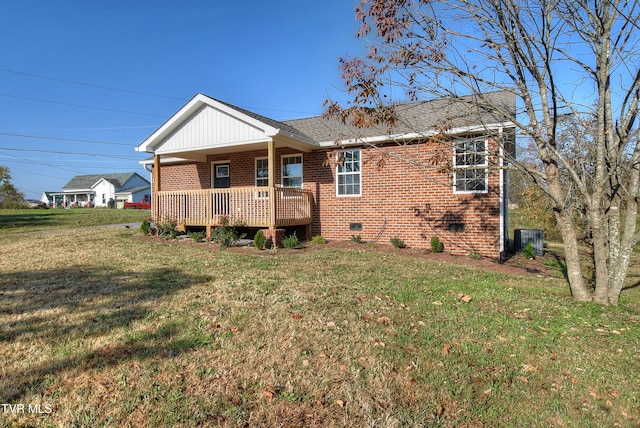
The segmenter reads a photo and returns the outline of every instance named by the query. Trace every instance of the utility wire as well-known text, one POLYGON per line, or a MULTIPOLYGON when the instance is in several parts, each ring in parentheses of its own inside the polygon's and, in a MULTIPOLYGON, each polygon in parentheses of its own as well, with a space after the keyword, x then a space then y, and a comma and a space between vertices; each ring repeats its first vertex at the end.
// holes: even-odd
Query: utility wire
MULTIPOLYGON (((23 72, 2 68, 0 68, 0 72, 10 73, 14 74, 60 82, 91 87, 120 92, 168 99, 177 100, 184 102, 186 102, 185 98, 174 97, 124 89, 95 84, 80 82, 64 79, 23 72)), ((262 107, 250 106, 242 107, 250 111, 268 111, 286 113, 306 114, 304 115, 317 114, 314 112, 302 111, 286 110, 262 107)), ((143 113, 134 113, 137 114, 145 114, 143 113)), ((50 101, 42 101, 46 103, 50 101)))
POLYGON ((158 125, 143 125, 139 126, 128 126, 106 127, 75 128, 39 128, 15 129, 11 129, 11 131, 18 132, 27 132, 38 131, 42 132, 61 131, 87 131, 110 130, 118 130, 125 131, 123 130, 158 128, 158 125))
POLYGON ((30 73, 20 72, 8 69, 0 68, 0 71, 14 74, 21 75, 43 79, 78 85, 98 88, 127 93, 129 93, 147 96, 162 98, 185 101, 183 98, 179 98, 143 92, 130 90, 111 87, 100 85, 69 80, 45 76, 30 73))
POLYGON ((88 140, 74 139, 51 137, 39 136, 27 135, 19 134, 5 133, 0 132, 0 136, 6 136, 24 138, 42 139, 49 140, 61 141, 76 142, 96 144, 113 145, 131 147, 134 145, 130 144, 113 142, 107 142, 88 140))
POLYGON ((74 155, 92 156, 109 158, 125 160, 130 161, 134 161, 138 160, 138 159, 99 154, 94 154, 82 152, 65 152, 44 150, 30 149, 24 149, 12 148, 0 147, 0 150, 27 152, 49 153, 53 154, 74 155))
POLYGON ((19 96, 8 94, 0 93, 0 96, 19 99, 55 104, 62 105, 84 108, 91 109, 106 111, 131 114, 142 115, 154 117, 166 118, 166 115, 158 115, 146 113, 121 110, 84 105, 63 102, 27 97, 19 96))

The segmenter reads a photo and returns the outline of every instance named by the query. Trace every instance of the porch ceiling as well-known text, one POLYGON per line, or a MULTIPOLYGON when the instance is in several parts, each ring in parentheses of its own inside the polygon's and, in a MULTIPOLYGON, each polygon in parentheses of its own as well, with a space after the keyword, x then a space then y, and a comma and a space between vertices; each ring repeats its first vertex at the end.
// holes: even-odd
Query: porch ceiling
MULTIPOLYGON (((202 162, 207 162, 207 156, 219 154, 245 152, 259 150, 268 150, 268 141, 258 141, 254 142, 231 143, 227 145, 220 145, 192 150, 172 151, 170 152, 158 151, 154 154, 163 155, 172 158, 176 161, 180 159, 202 162)), ((313 148, 306 144, 301 144, 293 140, 275 137, 274 140, 276 149, 286 147, 303 152, 309 152, 313 148)), ((152 163, 151 159, 146 163, 152 163)))

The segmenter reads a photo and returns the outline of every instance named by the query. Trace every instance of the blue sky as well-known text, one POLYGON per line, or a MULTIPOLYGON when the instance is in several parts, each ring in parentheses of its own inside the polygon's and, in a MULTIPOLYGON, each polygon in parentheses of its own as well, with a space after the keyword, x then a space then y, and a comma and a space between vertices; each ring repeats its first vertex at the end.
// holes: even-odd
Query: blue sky
POLYGON ((344 97, 338 67, 338 57, 363 55, 364 42, 354 38, 358 25, 353 12, 358 0, 288 0, 128 1, 92 1, 8 0, 0 4, 0 165, 9 167, 13 184, 29 198, 39 198, 43 191, 57 191, 75 175, 135 171, 148 178, 148 173, 137 163, 146 156, 133 149, 191 98, 200 92, 278 120, 283 120, 322 114, 322 101, 329 96, 338 100, 344 97))

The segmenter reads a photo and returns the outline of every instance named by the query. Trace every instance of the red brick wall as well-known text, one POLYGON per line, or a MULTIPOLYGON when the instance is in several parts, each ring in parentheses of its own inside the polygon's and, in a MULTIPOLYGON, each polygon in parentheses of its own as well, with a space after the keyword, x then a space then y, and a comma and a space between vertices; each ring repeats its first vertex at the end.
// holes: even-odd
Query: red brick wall
POLYGON ((466 255, 471 251, 495 258, 500 256, 499 233, 500 220, 499 201, 499 170, 490 170, 489 193, 481 194, 453 194, 453 177, 434 168, 409 166, 406 161, 398 159, 394 154, 410 159, 417 160, 424 165, 430 165, 434 152, 427 144, 416 144, 375 148, 362 148, 361 196, 336 197, 335 166, 322 166, 329 151, 316 151, 305 159, 304 170, 304 188, 315 192, 314 222, 312 226, 312 234, 320 234, 328 239, 348 239, 353 235, 360 235, 365 242, 378 238, 377 242, 388 243, 391 237, 400 237, 410 247, 430 248, 431 236, 438 236, 447 252, 466 255), (362 231, 350 231, 350 223, 362 223, 362 231), (464 225, 464 231, 451 230, 454 225, 464 225))
MULTIPOLYGON (((429 166, 435 152, 433 146, 427 144, 391 145, 380 148, 362 148, 361 196, 336 197, 335 165, 322 166, 331 152, 329 149, 303 153, 303 186, 314 193, 314 220, 311 233, 324 236, 328 240, 349 239, 351 235, 360 235, 363 240, 388 244, 391 237, 400 237, 409 246, 429 249, 431 236, 438 236, 447 252, 465 255, 472 251, 495 259, 500 256, 499 231, 500 222, 499 199, 499 169, 490 170, 489 191, 483 194, 454 194, 452 176, 432 168, 409 166, 405 161, 397 159, 393 154, 400 154, 406 159, 413 159, 429 166), (350 231, 350 223, 362 223, 362 231, 350 231), (463 225, 464 231, 453 230, 454 225, 463 225)), ((209 188, 211 181, 211 162, 230 161, 231 186, 253 186, 255 182, 255 158, 268 156, 266 150, 223 154, 208 157, 209 162, 172 165, 163 165, 161 173, 161 190, 185 190, 209 188)), ((276 184, 280 185, 281 155, 298 153, 291 149, 278 149, 276 155, 276 184)), ((490 162, 496 163, 495 156, 490 162)))
POLYGON ((173 164, 161 165, 160 184, 160 191, 166 191, 189 190, 197 190, 211 187, 211 177, 210 164, 206 163, 183 163, 179 164, 173 164))

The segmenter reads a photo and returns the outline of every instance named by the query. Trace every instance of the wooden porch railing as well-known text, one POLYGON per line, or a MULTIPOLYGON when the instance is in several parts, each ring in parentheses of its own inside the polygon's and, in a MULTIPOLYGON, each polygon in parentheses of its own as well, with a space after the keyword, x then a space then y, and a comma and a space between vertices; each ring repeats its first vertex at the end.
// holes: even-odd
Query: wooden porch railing
POLYGON ((227 219, 230 224, 252 227, 258 227, 306 225, 311 224, 312 218, 312 203, 313 197, 311 192, 299 189, 278 187, 274 188, 260 187, 237 187, 224 189, 210 189, 183 191, 159 191, 154 193, 152 206, 154 222, 175 221, 178 225, 189 226, 215 226, 220 225, 223 218, 227 219))

